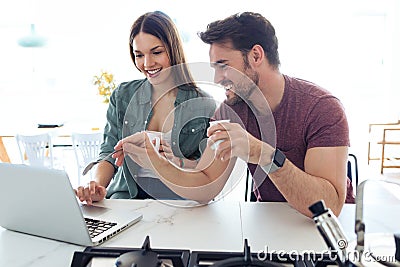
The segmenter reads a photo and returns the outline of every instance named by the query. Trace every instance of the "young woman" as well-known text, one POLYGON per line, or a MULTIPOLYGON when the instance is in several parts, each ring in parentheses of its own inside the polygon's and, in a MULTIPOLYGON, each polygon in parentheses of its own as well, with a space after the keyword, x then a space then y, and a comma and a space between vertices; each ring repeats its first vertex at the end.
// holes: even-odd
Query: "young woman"
MULTIPOLYGON (((145 77, 144 79, 121 83, 111 96, 107 116, 107 123, 104 129, 104 139, 99 156, 100 160, 113 151, 118 141, 123 138, 144 130, 149 131, 161 132, 161 144, 159 152, 169 160, 181 167, 189 167, 196 164, 196 160, 201 154, 199 147, 200 143, 206 136, 206 130, 209 125, 209 119, 214 113, 216 105, 212 99, 198 88, 192 78, 185 59, 181 40, 175 25, 167 15, 159 11, 145 13, 135 21, 131 28, 129 47, 132 60, 135 66, 145 77)), ((86 186, 81 186, 76 189, 76 194, 81 201, 85 201, 89 204, 107 198, 158 198, 169 199, 180 198, 162 183, 154 172, 139 166, 130 158, 126 157, 121 167, 116 166, 114 158, 109 158, 99 163, 94 171, 95 179, 86 186)))

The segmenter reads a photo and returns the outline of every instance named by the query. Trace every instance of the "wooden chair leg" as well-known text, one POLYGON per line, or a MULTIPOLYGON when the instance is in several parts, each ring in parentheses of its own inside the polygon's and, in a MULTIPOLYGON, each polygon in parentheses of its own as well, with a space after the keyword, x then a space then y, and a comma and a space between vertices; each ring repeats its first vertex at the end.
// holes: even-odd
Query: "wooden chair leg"
POLYGON ((369 166, 370 162, 370 158, 371 160, 370 156, 371 150, 370 152, 371 148, 371 142, 368 142, 368 159, 367 163, 369 166))
POLYGON ((8 163, 11 163, 10 159, 6 150, 5 146, 3 142, 2 137, 0 137, 0 161, 8 163))
POLYGON ((382 148, 381 163, 381 167, 380 171, 382 175, 383 173, 384 163, 385 159, 384 157, 385 151, 384 153, 385 149, 385 145, 383 143, 382 148))

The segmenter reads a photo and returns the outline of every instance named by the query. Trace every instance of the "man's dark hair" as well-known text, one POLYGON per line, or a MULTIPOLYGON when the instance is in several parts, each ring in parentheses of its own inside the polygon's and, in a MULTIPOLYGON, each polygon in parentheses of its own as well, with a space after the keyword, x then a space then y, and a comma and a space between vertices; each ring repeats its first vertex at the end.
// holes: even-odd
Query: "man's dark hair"
POLYGON ((233 48, 242 52, 243 56, 246 56, 253 46, 257 44, 263 47, 267 58, 270 64, 276 68, 279 68, 280 63, 278 51, 278 41, 275 34, 275 30, 271 23, 264 17, 258 13, 248 12, 243 12, 232 15, 222 20, 218 20, 207 25, 207 30, 198 34, 202 41, 207 44, 232 42, 233 48))

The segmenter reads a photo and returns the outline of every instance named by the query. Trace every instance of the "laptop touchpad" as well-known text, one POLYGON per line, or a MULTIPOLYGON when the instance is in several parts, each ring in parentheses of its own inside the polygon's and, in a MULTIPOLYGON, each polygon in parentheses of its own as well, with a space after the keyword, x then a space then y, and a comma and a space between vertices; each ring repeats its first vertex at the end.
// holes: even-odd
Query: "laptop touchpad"
POLYGON ((96 217, 101 215, 109 211, 109 209, 104 207, 93 206, 89 206, 85 204, 82 204, 81 207, 83 215, 92 217, 96 217))

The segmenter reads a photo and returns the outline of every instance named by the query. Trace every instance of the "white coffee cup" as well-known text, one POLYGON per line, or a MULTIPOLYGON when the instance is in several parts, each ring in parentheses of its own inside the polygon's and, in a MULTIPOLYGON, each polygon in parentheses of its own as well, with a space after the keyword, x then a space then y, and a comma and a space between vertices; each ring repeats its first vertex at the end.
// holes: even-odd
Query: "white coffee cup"
MULTIPOLYGON (((229 118, 224 120, 219 120, 211 121, 209 122, 210 126, 211 126, 215 125, 219 123, 230 122, 229 118)), ((213 150, 216 150, 221 142, 223 142, 223 140, 218 140, 212 144, 210 148, 213 150)))
POLYGON ((148 136, 150 140, 154 147, 155 147, 156 151, 159 151, 160 147, 161 136, 161 132, 155 131, 146 131, 146 133, 148 136))
POLYGON ((209 122, 210 126, 216 125, 217 123, 221 123, 228 122, 229 124, 230 120, 229 119, 225 119, 223 120, 219 120, 211 121, 209 122))

